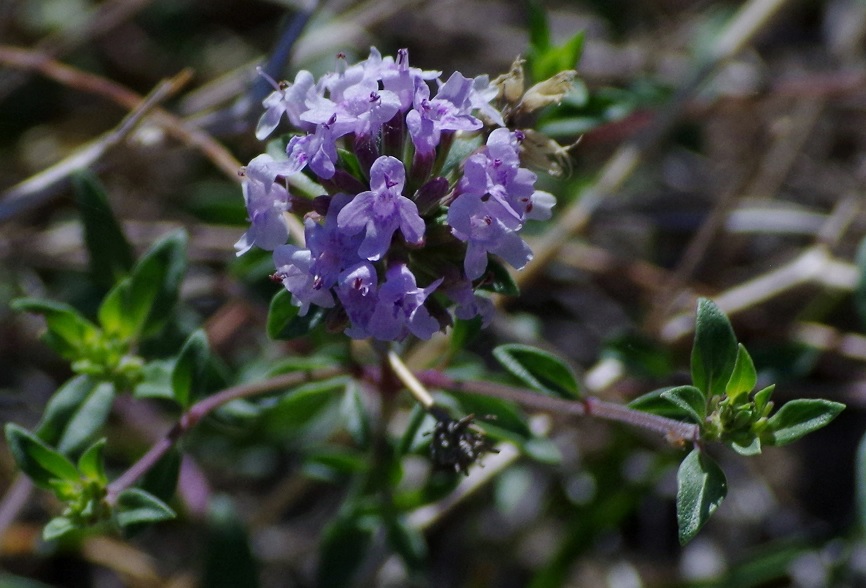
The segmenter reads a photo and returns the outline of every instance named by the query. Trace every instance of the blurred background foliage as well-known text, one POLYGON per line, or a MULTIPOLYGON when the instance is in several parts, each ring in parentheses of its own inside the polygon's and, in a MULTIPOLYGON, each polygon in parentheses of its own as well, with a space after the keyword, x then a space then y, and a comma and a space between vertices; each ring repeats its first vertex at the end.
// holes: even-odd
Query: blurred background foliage
MULTIPOLYGON (((571 170, 542 184, 559 197, 560 212, 589 194, 600 194, 590 217, 487 329, 455 356, 468 369, 498 343, 517 341, 549 349, 572 363, 591 392, 622 403, 657 387, 685 383, 694 298, 709 295, 730 315, 739 338, 753 353, 761 382, 778 381, 777 399, 821 396, 850 406, 830 427, 788 448, 771 448, 750 462, 718 451, 730 485, 729 498, 695 541, 683 548, 677 544, 674 504, 678 452, 653 438, 610 424, 551 415, 511 423, 550 438, 482 483, 452 509, 383 530, 367 525, 363 513, 341 511, 354 473, 370 466, 361 450, 365 426, 345 417, 370 398, 333 384, 307 387, 302 393, 233 404, 184 440, 179 495, 172 503, 181 517, 129 537, 89 536, 43 544, 39 529, 57 505, 40 495, 30 501, 0 541, 0 586, 336 586, 356 558, 358 586, 612 586, 865 586, 866 449, 858 456, 866 403, 866 255, 857 253, 866 230, 863 183, 866 178, 866 4, 860 0, 565 2, 337 0, 318 3, 280 73, 289 80, 300 67, 318 75, 332 68, 337 52, 364 57, 373 44, 386 55, 408 46, 413 66, 471 75, 505 73, 517 54, 530 58, 528 72, 544 74, 544 49, 584 39, 579 81, 560 107, 543 111, 538 127, 572 148, 571 170), (773 18, 742 23, 756 25, 743 50, 719 64, 714 52, 742 7, 772 6, 773 18), (632 148, 639 161, 612 189, 598 191, 600 170, 632 148), (397 558, 384 545, 383 532, 404 546, 397 558), (331 576, 315 575, 319 559, 332 563, 331 576)), ((214 382, 248 381, 279 371, 278 361, 329 348, 327 334, 280 344, 265 337, 268 302, 274 291, 265 255, 234 258, 232 247, 246 222, 232 163, 148 120, 112 142, 105 138, 129 112, 100 81, 76 87, 76 74, 58 82, 38 72, 46 57, 144 95, 188 67, 193 80, 159 106, 206 131, 242 164, 263 150, 252 132, 258 113, 255 67, 278 52, 303 4, 286 0, 4 0, 0 6, 0 420, 34 426, 46 401, 70 374, 63 362, 38 340, 40 321, 9 309, 12 297, 51 296, 92 314, 106 288, 91 275, 78 208, 85 201, 65 173, 46 183, 37 174, 79 156, 94 140, 106 149, 90 163, 137 254, 175 227, 188 230, 190 263, 178 314, 148 354, 170 353, 202 322, 215 355, 214 382)), ((120 399, 108 424, 109 465, 122 469, 170 426, 173 413, 161 404, 120 399)), ((428 473, 421 434, 430 428, 406 402, 395 423, 416 423, 417 436, 403 442, 418 451, 401 461, 395 498, 408 513, 449 494, 462 478, 428 473)), ((0 489, 11 485, 15 469, 7 451, 0 453, 0 489)), ((455 397, 468 410, 484 411, 480 399, 455 397)))

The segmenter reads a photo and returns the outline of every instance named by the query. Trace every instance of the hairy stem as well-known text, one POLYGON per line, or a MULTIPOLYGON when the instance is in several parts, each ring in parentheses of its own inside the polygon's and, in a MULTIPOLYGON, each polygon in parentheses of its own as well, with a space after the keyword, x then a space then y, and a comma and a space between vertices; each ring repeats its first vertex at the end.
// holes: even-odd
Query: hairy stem
POLYGON ((260 382, 231 387, 203 399, 190 407, 164 437, 151 447, 149 451, 108 486, 106 500, 110 505, 114 505, 120 493, 130 487, 156 464, 175 444, 181 437, 192 429, 203 418, 216 409, 234 400, 250 397, 309 382, 323 380, 345 373, 341 368, 323 368, 318 370, 289 373, 260 382))
POLYGON ((455 380, 437 371, 428 371, 418 374, 418 379, 428 386, 494 397, 515 402, 523 406, 546 412, 582 416, 590 416, 609 421, 619 422, 664 435, 669 442, 677 445, 686 442, 696 442, 700 437, 700 428, 696 425, 636 410, 625 406, 591 397, 575 400, 567 400, 543 395, 523 389, 487 381, 471 381, 455 380))

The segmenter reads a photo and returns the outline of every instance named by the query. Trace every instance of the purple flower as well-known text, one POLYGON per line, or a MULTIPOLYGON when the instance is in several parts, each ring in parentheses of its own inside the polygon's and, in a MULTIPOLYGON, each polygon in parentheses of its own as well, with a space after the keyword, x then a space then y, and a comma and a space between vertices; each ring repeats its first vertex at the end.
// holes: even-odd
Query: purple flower
POLYGON ((305 316, 311 304, 326 308, 334 306, 334 299, 329 289, 323 286, 321 280, 317 280, 311 269, 313 262, 311 251, 292 245, 283 245, 275 249, 273 257, 277 272, 276 276, 280 278, 285 288, 293 294, 292 303, 300 307, 299 316, 305 316))
POLYGON ((418 288, 415 277, 405 264, 395 264, 388 269, 386 282, 379 289, 377 304, 367 327, 367 332, 375 338, 387 341, 404 339, 410 333, 421 339, 428 339, 441 328, 439 324, 424 306, 425 299, 443 282, 442 277, 425 288, 418 288))
POLYGON ((412 107, 415 96, 416 87, 425 81, 437 79, 442 73, 438 71, 423 71, 417 68, 409 67, 408 49, 399 49, 396 61, 390 68, 382 68, 382 82, 385 89, 394 93, 399 99, 401 112, 406 112, 412 107))
POLYGON ((550 217, 551 207, 556 203, 551 194, 535 191, 534 185, 537 178, 533 172, 521 167, 518 152, 521 133, 502 128, 493 131, 488 138, 487 144, 483 149, 469 157, 464 166, 464 174, 459 184, 458 193, 479 195, 486 199, 492 200, 502 208, 502 213, 495 215, 507 226, 515 230, 519 229, 525 219, 530 218, 542 220, 550 217))
POLYGON ((371 48, 369 59, 348 67, 344 54, 338 55, 337 71, 323 76, 319 85, 328 91, 330 97, 334 102, 339 103, 345 99, 345 92, 351 87, 369 81, 377 82, 380 78, 383 60, 377 49, 371 48))
POLYGON ((531 250, 509 225, 514 218, 504 213, 504 209, 497 201, 472 194, 462 194, 452 202, 447 215, 448 222, 455 237, 467 243, 467 251, 464 263, 464 269, 468 279, 473 280, 482 276, 487 266, 487 253, 494 253, 519 270, 532 258, 531 250))
POLYGON ((289 210, 289 194, 285 187, 274 182, 281 167, 281 162, 275 162, 269 155, 263 154, 253 159, 246 168, 242 186, 244 198, 251 224, 250 228, 235 245, 238 256, 246 252, 254 245, 266 250, 272 250, 285 243, 288 233, 286 222, 283 214, 289 210))
POLYGON ((346 311, 351 324, 345 331, 348 336, 359 339, 368 337, 367 326, 377 305, 377 294, 378 278, 375 270, 370 262, 360 262, 341 273, 336 291, 338 298, 346 311))
POLYGON ((302 115, 303 120, 316 124, 329 124, 334 138, 351 133, 368 136, 378 133, 382 125, 390 120, 399 110, 399 100, 395 94, 386 90, 379 90, 375 81, 353 85, 345 91, 343 100, 339 103, 327 98, 321 97, 312 102, 309 110, 302 115))
POLYGON ((314 95, 315 87, 315 82, 311 73, 305 70, 297 72, 294 84, 278 84, 269 76, 260 70, 260 74, 267 78, 275 89, 262 103, 266 110, 260 118, 256 130, 256 137, 260 140, 265 139, 278 125, 282 117, 285 113, 292 125, 301 128, 305 126, 299 116, 306 110, 306 100, 314 95))
POLYGON ((317 125, 314 134, 293 137, 287 146, 287 154, 294 167, 301 169, 308 164, 311 170, 323 179, 329 179, 335 175, 335 164, 338 158, 335 141, 340 135, 335 133, 331 126, 336 122, 336 114, 328 122, 317 125))
POLYGON ((411 335, 425 340, 452 322, 441 303, 449 303, 455 317, 466 320, 480 315, 484 326, 490 323, 494 307, 489 299, 476 293, 472 282, 484 277, 491 254, 520 269, 533 257, 531 251, 517 233, 528 219, 549 219, 555 200, 551 194, 535 189, 536 175, 521 166, 520 157, 526 148, 524 132, 505 129, 502 113, 493 106, 501 90, 484 75, 471 80, 456 72, 443 83, 438 72, 410 67, 408 51, 402 48, 393 59, 371 48, 368 58, 352 66, 339 54, 336 71, 315 81, 307 71, 298 72, 294 84, 270 82, 276 90, 263 101, 265 109, 256 129, 259 139, 269 136, 285 117, 303 133, 289 140, 286 160, 276 161, 263 154, 248 164, 243 191, 252 226, 235 247, 242 253, 254 245, 272 250, 277 274, 303 316, 312 305, 339 310, 329 316, 346 321, 345 333, 352 338, 372 337, 384 341, 402 340, 411 335), (444 161, 459 131, 477 131, 487 124, 487 144, 440 172, 437 163, 444 161), (289 193, 283 179, 307 168, 327 193, 307 202, 289 193), (287 245, 287 211, 305 217, 305 247, 287 245), (425 285, 432 274, 439 279, 420 288, 413 272, 423 266, 425 285), (458 179, 449 176, 452 169, 462 170, 458 179), (428 250, 406 251, 406 244, 428 250), (439 289, 436 303, 427 299, 439 289), (406 163, 389 155, 408 156, 406 163))
POLYGON ((494 124, 504 128, 505 124, 501 112, 489 103, 499 95, 499 87, 490 84, 489 76, 483 75, 474 78, 472 87, 469 98, 473 108, 478 110, 479 114, 494 124))
POLYGON ((399 228, 407 242, 418 245, 423 241, 425 225, 419 214, 414 202, 402 195, 405 178, 405 168, 398 159, 388 156, 381 156, 373 163, 370 176, 371 190, 356 195, 339 213, 337 218, 339 228, 352 235, 365 230, 365 237, 358 250, 360 256, 371 261, 379 260, 388 250, 394 232, 399 228))
POLYGON ((357 253, 362 240, 362 235, 350 235, 339 228, 337 219, 340 212, 352 199, 349 195, 340 193, 332 197, 323 223, 319 223, 309 218, 305 222, 305 235, 306 245, 310 249, 313 260, 311 271, 319 282, 326 288, 330 288, 338 283, 340 274, 347 268, 356 264, 362 260, 357 253))
POLYGON ((442 131, 477 130, 483 126, 482 122, 469 114, 472 108, 470 94, 473 81, 455 72, 439 90, 435 98, 430 99, 430 89, 424 81, 416 80, 414 100, 414 109, 407 114, 406 123, 417 152, 422 155, 427 155, 433 152, 439 143, 442 131))

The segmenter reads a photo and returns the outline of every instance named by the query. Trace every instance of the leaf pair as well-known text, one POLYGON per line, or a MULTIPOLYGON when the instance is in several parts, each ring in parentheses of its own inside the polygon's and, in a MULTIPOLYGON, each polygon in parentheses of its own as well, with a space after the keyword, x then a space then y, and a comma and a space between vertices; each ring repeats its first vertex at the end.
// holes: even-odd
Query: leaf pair
POLYGON ((160 500, 146 491, 136 488, 128 489, 118 494, 114 514, 105 501, 107 481, 103 456, 105 439, 95 442, 82 453, 76 464, 63 454, 32 433, 10 422, 5 428, 6 438, 11 452, 19 468, 39 487, 52 492, 68 506, 62 515, 51 520, 43 530, 44 540, 53 540, 69 533, 113 518, 121 528, 145 522, 154 522, 174 518, 174 512, 160 500))
MULTIPOLYGON (((698 304, 694 344, 691 357, 692 386, 682 386, 660 392, 660 397, 670 402, 688 418, 699 424, 703 441, 724 441, 741 455, 753 455, 761 452, 761 444, 782 445, 795 441, 812 432, 825 426, 841 412, 845 405, 822 399, 801 399, 788 402, 775 415, 769 416, 773 406, 770 397, 774 388, 769 386, 749 397, 757 382, 757 372, 751 358, 743 345, 738 344, 727 316, 710 300, 701 299, 698 304)), ((680 543, 689 542, 718 507, 726 495, 727 485, 724 473, 700 447, 696 447, 681 464, 678 473, 677 511, 680 543)))

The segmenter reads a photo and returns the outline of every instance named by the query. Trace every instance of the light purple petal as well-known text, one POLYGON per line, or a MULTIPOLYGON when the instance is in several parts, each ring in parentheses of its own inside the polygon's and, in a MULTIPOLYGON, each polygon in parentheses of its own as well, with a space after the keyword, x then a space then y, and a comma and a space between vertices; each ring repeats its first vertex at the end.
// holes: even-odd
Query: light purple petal
POLYGON ((400 229, 404 237, 408 243, 416 244, 420 244, 423 240, 425 232, 425 224, 423 220, 420 216, 416 204, 407 198, 401 196, 398 203, 400 218, 400 229))

